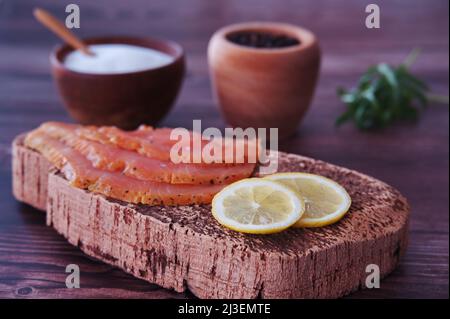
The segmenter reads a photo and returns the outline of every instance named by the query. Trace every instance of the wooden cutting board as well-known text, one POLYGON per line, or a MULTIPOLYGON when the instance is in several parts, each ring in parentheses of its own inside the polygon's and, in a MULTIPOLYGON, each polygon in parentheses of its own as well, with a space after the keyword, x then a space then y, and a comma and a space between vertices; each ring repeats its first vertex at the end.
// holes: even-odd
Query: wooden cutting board
POLYGON ((347 216, 334 225, 313 229, 292 229, 273 235, 249 235, 228 230, 217 223, 211 215, 209 206, 191 206, 169 207, 134 205, 110 199, 71 187, 61 174, 38 153, 22 146, 23 136, 19 136, 13 143, 13 194, 19 200, 47 212, 47 224, 88 255, 120 268, 136 277, 179 292, 188 289, 199 298, 337 298, 365 286, 367 264, 377 264, 382 278, 394 269, 407 247, 409 206, 405 198, 396 190, 383 182, 357 172, 320 161, 293 154, 279 153, 279 171, 300 171, 320 174, 335 180, 345 187, 352 198, 352 206, 347 216))

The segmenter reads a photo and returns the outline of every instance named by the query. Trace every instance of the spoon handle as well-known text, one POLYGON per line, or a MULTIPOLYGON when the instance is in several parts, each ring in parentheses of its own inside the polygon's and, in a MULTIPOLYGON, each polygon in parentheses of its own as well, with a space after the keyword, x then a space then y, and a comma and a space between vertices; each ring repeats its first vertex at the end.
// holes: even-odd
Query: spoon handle
POLYGON ((50 30, 60 37, 64 41, 74 48, 79 50, 88 55, 94 56, 94 54, 83 41, 76 36, 64 26, 64 24, 60 22, 57 18, 52 15, 47 11, 39 8, 35 8, 33 12, 35 18, 50 30))

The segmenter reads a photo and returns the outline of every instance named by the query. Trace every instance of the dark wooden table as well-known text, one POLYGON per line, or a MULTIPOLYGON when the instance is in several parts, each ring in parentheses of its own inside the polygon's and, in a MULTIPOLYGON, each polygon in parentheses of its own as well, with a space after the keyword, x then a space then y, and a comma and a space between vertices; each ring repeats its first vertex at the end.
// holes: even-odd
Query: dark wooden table
MULTIPOLYGON (((226 127, 211 96, 205 53, 209 37, 217 28, 233 22, 251 20, 278 20, 302 25, 314 31, 321 41, 324 56, 320 81, 311 109, 295 136, 280 144, 281 150, 313 157, 361 171, 392 184, 408 198, 412 206, 410 229, 410 246, 398 269, 382 282, 381 288, 357 292, 350 296, 354 298, 449 298, 448 266, 449 262, 449 106, 433 105, 421 116, 419 123, 403 123, 380 132, 362 133, 350 125, 337 129, 333 125, 335 117, 344 109, 335 94, 337 85, 351 86, 368 65, 382 61, 398 64, 413 47, 422 48, 423 53, 412 70, 429 82, 433 91, 448 95, 449 77, 449 29, 448 0, 377 1, 381 8, 381 29, 367 30, 364 25, 366 1, 316 1, 239 0, 119 1, 98 1, 78 0, 81 10, 81 29, 77 32, 84 36, 107 34, 127 34, 166 37, 179 42, 186 48, 188 69, 182 92, 173 110, 162 125, 192 127, 192 119, 202 119, 204 126, 226 127)), ((133 278, 119 270, 88 258, 45 225, 45 214, 15 201, 11 192, 10 143, 15 135, 33 128, 46 120, 69 120, 51 81, 48 59, 49 50, 58 41, 32 19, 31 12, 33 6, 41 6, 64 18, 65 5, 73 1, 50 1, 0 0, 0 297, 73 298, 81 297, 186 298, 190 293, 178 294, 133 278), (81 289, 65 289, 65 266, 72 263, 79 264, 81 271, 81 289)))

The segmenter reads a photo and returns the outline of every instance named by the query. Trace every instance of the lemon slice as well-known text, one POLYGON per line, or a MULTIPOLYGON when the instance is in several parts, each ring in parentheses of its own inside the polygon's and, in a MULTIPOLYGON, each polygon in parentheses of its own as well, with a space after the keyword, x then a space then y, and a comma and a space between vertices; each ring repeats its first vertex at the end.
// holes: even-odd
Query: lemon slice
POLYGON ((330 179, 318 175, 303 173, 280 173, 267 176, 264 179, 275 181, 289 187, 299 195, 303 197, 305 204, 305 212, 301 219, 293 227, 319 227, 329 225, 336 222, 342 218, 349 209, 351 205, 351 198, 342 186, 330 179))
POLYGON ((213 198, 212 205, 212 214, 219 223, 229 228, 240 232, 258 234, 267 234, 281 231, 296 223, 304 213, 305 207, 303 199, 288 187, 276 182, 267 179, 255 178, 250 178, 241 180, 227 186, 213 198))

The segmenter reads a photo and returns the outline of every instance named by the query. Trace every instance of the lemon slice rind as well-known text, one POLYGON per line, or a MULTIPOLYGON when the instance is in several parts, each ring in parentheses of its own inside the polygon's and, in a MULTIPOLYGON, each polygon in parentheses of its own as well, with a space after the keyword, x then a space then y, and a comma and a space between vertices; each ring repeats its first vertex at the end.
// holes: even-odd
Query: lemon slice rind
MULTIPOLYGON (((317 182, 333 189, 337 193, 341 196, 342 200, 341 205, 332 213, 322 217, 318 218, 309 218, 304 215, 293 227, 320 227, 329 225, 334 223, 340 220, 348 211, 351 205, 351 199, 348 193, 341 185, 334 181, 328 178, 318 175, 307 173, 278 173, 271 175, 265 176, 264 179, 268 179, 279 182, 284 179, 294 179, 298 178, 305 179, 313 179, 317 182)), ((297 194, 300 196, 302 194, 297 194)))
POLYGON ((267 179, 255 178, 247 178, 229 185, 224 188, 213 198, 212 205, 212 213, 215 219, 222 225, 233 230, 246 233, 257 234, 267 234, 279 232, 295 224, 301 217, 305 210, 304 200, 288 187, 276 182, 267 179), (267 186, 275 191, 279 191, 286 195, 289 199, 292 209, 287 218, 281 221, 273 223, 260 225, 250 224, 244 224, 226 216, 224 212, 224 200, 230 196, 235 196, 237 190, 254 187, 257 186, 267 186))

